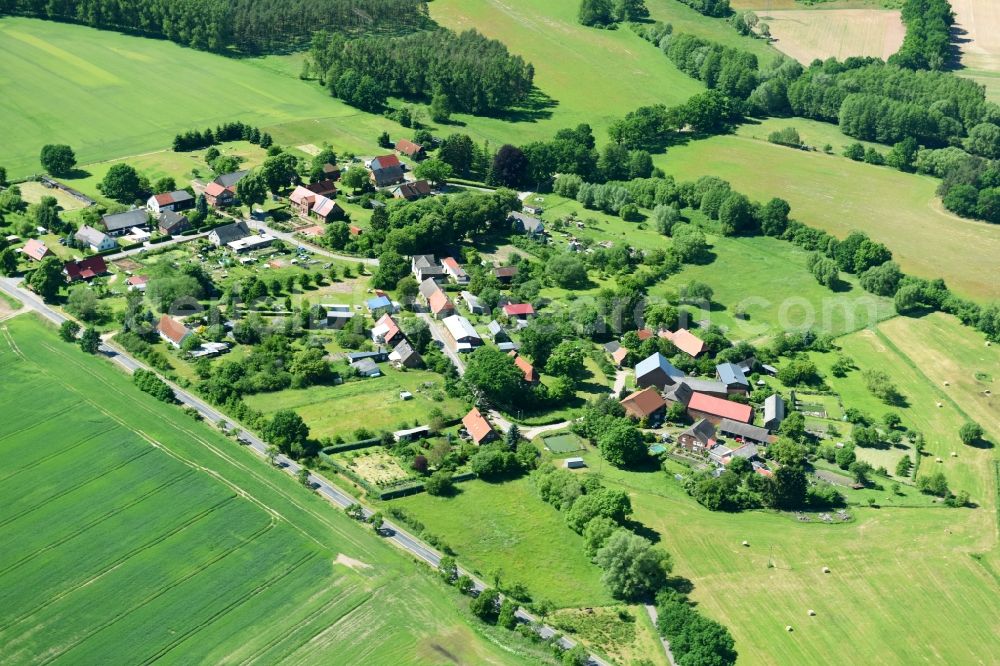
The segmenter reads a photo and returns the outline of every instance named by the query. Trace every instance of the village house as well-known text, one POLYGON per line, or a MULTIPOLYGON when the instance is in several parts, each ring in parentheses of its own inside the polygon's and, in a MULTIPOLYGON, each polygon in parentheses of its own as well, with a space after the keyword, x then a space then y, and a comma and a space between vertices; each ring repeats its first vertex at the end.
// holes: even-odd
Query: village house
POLYGON ((438 289, 432 293, 428 300, 428 307, 432 315, 437 319, 441 319, 455 314, 455 307, 453 303, 444 291, 438 289))
POLYGON ((168 315, 164 314, 160 319, 157 326, 157 330, 161 338, 176 348, 180 348, 186 339, 194 333, 182 323, 174 319, 168 315))
POLYGON ((659 337, 666 339, 673 343, 679 350, 693 357, 696 357, 703 353, 705 348, 705 343, 700 339, 695 336, 686 329, 682 328, 675 332, 663 331, 659 331, 659 337))
POLYGON ((444 280, 447 275, 446 269, 442 265, 438 263, 434 255, 413 255, 411 258, 411 270, 418 282, 422 283, 429 279, 438 282, 444 280))
POLYGON ((735 448, 731 448, 721 444, 717 444, 708 451, 709 458, 714 462, 720 465, 727 466, 734 458, 743 458, 752 461, 758 458, 758 449, 756 445, 752 443, 748 443, 735 448))
POLYGON ((528 303, 509 303, 503 306, 502 310, 505 316, 516 319, 524 319, 533 318, 536 314, 532 305, 528 303))
POLYGON ((207 204, 216 208, 223 208, 228 207, 234 204, 236 200, 236 193, 235 186, 230 187, 226 187, 218 183, 213 182, 207 184, 204 191, 204 194, 207 204))
POLYGON ((683 382, 689 386, 693 391, 721 398, 727 398, 731 392, 725 383, 712 379, 704 379, 692 377, 684 377, 683 382))
POLYGON ((379 346, 376 350, 372 351, 356 352, 351 352, 346 355, 349 363, 352 364, 362 360, 368 359, 376 363, 384 362, 388 360, 389 352, 385 347, 379 346))
POLYGON ((330 179, 322 179, 324 180, 313 181, 304 187, 315 194, 331 198, 336 197, 337 189, 334 180, 330 179))
POLYGON ((539 375, 531 363, 518 355, 517 351, 510 351, 509 354, 514 360, 515 364, 524 376, 524 381, 533 385, 539 383, 540 379, 539 375))
POLYGON ((376 188, 381 188, 397 184, 404 180, 404 169, 398 158, 394 155, 385 155, 374 158, 369 165, 371 173, 370 177, 373 184, 376 188))
POLYGON ((750 384, 742 368, 738 365, 731 363, 725 363, 716 366, 716 378, 721 382, 726 385, 727 390, 731 393, 740 393, 745 394, 750 392, 750 384))
POLYGON ((147 208, 153 215, 158 215, 166 211, 172 211, 176 212, 186 210, 194 207, 195 203, 194 197, 187 190, 176 190, 176 191, 152 195, 147 201, 147 208))
POLYGON ((518 266, 502 266, 494 268, 494 274, 501 284, 510 284, 512 280, 518 273, 518 266))
POLYGON ((509 351, 516 348, 509 335, 499 322, 492 320, 487 325, 487 329, 492 340, 502 351, 509 351))
POLYGON ((408 340, 401 339, 389 355, 389 361, 398 368, 418 368, 423 366, 423 360, 421 356, 412 346, 408 340))
POLYGON ((239 240, 250 236, 252 232, 245 222, 239 221, 233 223, 221 226, 214 229, 208 234, 208 238, 211 243, 217 247, 228 246, 231 242, 239 240))
POLYGON ((369 358, 363 358, 350 363, 351 369, 360 377, 372 378, 381 376, 381 372, 373 359, 369 358))
POLYGON ((466 284, 470 281, 470 277, 458 262, 457 260, 452 257, 447 257, 442 260, 441 264, 444 270, 453 281, 457 284, 466 284))
POLYGON ((677 441, 679 446, 693 453, 701 453, 717 445, 715 439, 716 430, 712 423, 704 419, 699 419, 690 427, 677 436, 677 441))
POLYGON ((718 433, 742 443, 752 443, 760 445, 766 445, 774 442, 777 438, 772 435, 764 428, 759 427, 743 422, 738 422, 724 417, 719 423, 717 427, 718 433))
POLYGON ((478 333, 467 319, 459 315, 453 315, 444 318, 442 322, 457 351, 461 353, 473 351, 477 347, 483 344, 482 340, 478 333))
POLYGON ((326 327, 338 330, 349 324, 355 315, 350 305, 344 304, 322 304, 321 306, 326 312, 326 327))
POLYGON ((651 386, 632 393, 620 401, 625 411, 627 416, 639 421, 645 419, 650 423, 661 421, 666 409, 666 403, 656 388, 651 386))
POLYGON ((533 236, 543 234, 545 230, 543 222, 538 218, 518 212, 511 212, 508 217, 513 231, 520 232, 533 236))
POLYGON ((395 313, 397 309, 390 299, 386 296, 377 296, 366 301, 366 307, 373 316, 379 316, 384 313, 395 313))
POLYGON ((190 224, 188 218, 184 215, 171 210, 160 213, 157 224, 159 232, 165 235, 172 236, 181 234, 190 228, 190 224))
POLYGON ((641 328, 636 331, 636 335, 640 341, 645 341, 653 338, 654 336, 653 332, 647 328, 641 328))
POLYGON ((610 356, 614 365, 621 368, 628 358, 629 350, 621 345, 618 341, 610 341, 604 345, 604 349, 610 356))
POLYGON ((419 160, 425 158, 425 151, 424 147, 409 140, 405 139, 401 139, 396 142, 394 147, 397 153, 415 160, 419 160))
POLYGON ((635 368, 636 385, 641 388, 652 386, 662 389, 674 384, 686 375, 675 367, 661 353, 657 352, 638 363, 635 368))
POLYGON ((401 330, 390 314, 387 313, 382 316, 371 330, 371 339, 377 344, 383 344, 393 346, 402 340, 404 336, 401 330))
POLYGON ((51 253, 45 243, 37 239, 29 239, 19 251, 33 261, 40 261, 51 253))
POLYGON ((324 222, 343 218, 346 214, 342 207, 334 200, 302 186, 297 186, 289 197, 292 209, 302 219, 316 218, 324 222))
POLYGON ((403 182, 391 188, 390 192, 394 198, 409 201, 416 200, 431 195, 432 191, 429 183, 425 180, 417 180, 410 182, 403 182))
POLYGON ((127 278, 126 283, 129 291, 137 291, 144 292, 148 284, 148 276, 142 275, 132 275, 127 278))
POLYGON ((478 409, 474 407, 462 420, 464 428, 469 436, 475 444, 480 445, 499 438, 497 434, 487 420, 483 416, 478 409))
POLYGON ((77 261, 70 261, 65 263, 63 271, 71 283, 80 280, 88 281, 94 278, 107 273, 108 271, 107 265, 103 256, 94 256, 77 261))
POLYGON ((487 308, 483 305, 478 297, 468 291, 461 291, 460 296, 471 314, 486 314, 487 308))
POLYGON ((138 208, 126 212, 102 216, 102 222, 109 236, 121 236, 126 234, 133 228, 146 229, 149 222, 149 215, 145 209, 138 208))
POLYGON ((753 418, 753 411, 751 406, 735 402, 721 398, 697 392, 693 392, 687 403, 687 412, 692 419, 704 418, 717 425, 724 419, 744 423, 750 423, 753 418))
POLYGON ((764 427, 772 431, 776 431, 785 417, 786 411, 786 404, 782 397, 778 394, 773 394, 764 400, 764 427))
POLYGON ((237 254, 241 254, 247 252, 269 246, 277 239, 273 236, 267 233, 260 233, 232 241, 226 244, 229 249, 237 254))
POLYGON ((323 164, 322 169, 324 177, 332 181, 336 181, 340 178, 341 170, 338 165, 327 162, 323 164))

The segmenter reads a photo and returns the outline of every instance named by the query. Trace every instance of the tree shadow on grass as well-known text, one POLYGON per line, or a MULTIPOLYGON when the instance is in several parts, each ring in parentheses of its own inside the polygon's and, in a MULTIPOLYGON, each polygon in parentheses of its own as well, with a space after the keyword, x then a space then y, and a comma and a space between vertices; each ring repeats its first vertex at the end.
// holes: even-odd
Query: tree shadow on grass
POLYGON ((978 449, 983 450, 989 450, 994 448, 995 446, 992 441, 981 438, 969 443, 968 446, 978 449))
POLYGON ((493 116, 502 120, 513 122, 535 122, 548 119, 552 116, 554 108, 558 106, 559 102, 536 87, 533 87, 524 104, 518 107, 506 109, 493 116))

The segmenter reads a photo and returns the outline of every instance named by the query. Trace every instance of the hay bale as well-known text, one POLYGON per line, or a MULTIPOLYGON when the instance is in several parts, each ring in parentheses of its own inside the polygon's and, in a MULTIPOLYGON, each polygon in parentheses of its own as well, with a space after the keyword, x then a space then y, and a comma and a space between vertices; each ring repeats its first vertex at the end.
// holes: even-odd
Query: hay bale
POLYGON ((943 384, 945 387, 950 386, 950 383, 948 381, 944 381, 943 384))
POLYGON ((749 541, 745 540, 743 541, 742 542, 742 546, 747 547, 751 546, 750 545, 749 541))
POLYGON ((950 455, 952 456, 950 457, 958 457, 958 456, 957 452, 952 451, 950 455))
POLYGON ((785 629, 787 632, 791 632, 793 631, 793 627, 790 625, 786 625, 785 629))
POLYGON ((811 616, 815 616, 816 614, 816 612, 814 610, 810 609, 808 611, 808 615, 811 616))
POLYGON ((937 463, 943 463, 943 459, 939 457, 937 457, 936 460, 937 463))
POLYGON ((829 567, 824 566, 822 569, 822 571, 824 574, 828 574, 832 572, 831 571, 829 567))

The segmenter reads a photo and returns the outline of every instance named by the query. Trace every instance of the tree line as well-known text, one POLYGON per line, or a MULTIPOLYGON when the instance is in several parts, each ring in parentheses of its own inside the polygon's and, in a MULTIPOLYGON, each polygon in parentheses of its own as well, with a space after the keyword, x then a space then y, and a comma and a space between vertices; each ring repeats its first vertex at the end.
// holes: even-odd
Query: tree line
POLYGON ((176 135, 171 145, 174 152, 186 152, 208 147, 230 141, 244 140, 267 149, 274 143, 269 133, 261 131, 256 127, 237 121, 218 125, 214 131, 210 128, 201 131, 197 130, 190 130, 176 135))
POLYGON ((310 66, 320 80, 334 95, 362 108, 378 108, 388 95, 412 99, 432 99, 452 110, 475 114, 494 114, 524 102, 533 88, 534 67, 520 57, 510 53, 502 42, 488 38, 474 30, 457 33, 443 28, 398 37, 372 36, 350 39, 340 34, 321 32, 314 35, 309 53, 310 66), (359 94, 358 86, 365 87, 359 94))
POLYGON ((164 38, 196 49, 220 52, 232 49, 244 52, 275 52, 306 44, 316 30, 331 30, 352 33, 388 32, 397 33, 420 29, 431 25, 425 0, 265 0, 121 0, 109 3, 98 0, 0 0, 0 14, 16 14, 84 24, 92 27, 130 32, 164 38))
POLYGON ((954 22, 954 15, 948 0, 906 0, 903 5, 901 16, 906 29, 906 35, 899 51, 889 58, 889 63, 916 70, 924 69, 941 70, 948 66, 954 59, 952 51, 950 30, 954 22))

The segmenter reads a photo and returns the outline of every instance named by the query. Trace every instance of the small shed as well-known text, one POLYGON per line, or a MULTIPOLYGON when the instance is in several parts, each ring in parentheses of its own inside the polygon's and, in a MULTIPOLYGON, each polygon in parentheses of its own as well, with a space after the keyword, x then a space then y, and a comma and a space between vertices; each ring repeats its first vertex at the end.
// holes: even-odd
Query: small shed
POLYGON ((571 457, 564 460, 564 466, 569 469, 573 469, 586 467, 585 461, 580 457, 571 457))

